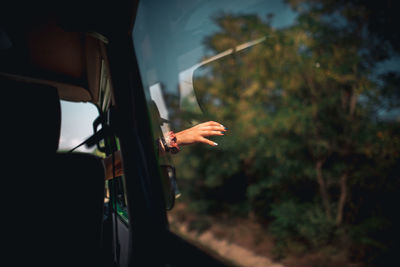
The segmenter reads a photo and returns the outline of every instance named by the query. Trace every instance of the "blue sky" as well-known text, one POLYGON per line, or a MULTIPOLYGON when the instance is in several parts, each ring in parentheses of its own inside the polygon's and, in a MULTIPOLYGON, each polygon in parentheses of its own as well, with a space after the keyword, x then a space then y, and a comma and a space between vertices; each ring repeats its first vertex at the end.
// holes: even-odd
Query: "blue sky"
MULTIPOLYGON (((93 134, 92 122, 97 118, 98 114, 97 108, 91 103, 89 103, 61 101, 61 111, 62 115, 61 126, 61 134, 59 146, 59 150, 68 150, 74 147, 79 144, 83 141, 88 137, 93 134)), ((83 146, 76 150, 78 151, 85 152, 92 151, 93 149, 89 150, 83 146)))

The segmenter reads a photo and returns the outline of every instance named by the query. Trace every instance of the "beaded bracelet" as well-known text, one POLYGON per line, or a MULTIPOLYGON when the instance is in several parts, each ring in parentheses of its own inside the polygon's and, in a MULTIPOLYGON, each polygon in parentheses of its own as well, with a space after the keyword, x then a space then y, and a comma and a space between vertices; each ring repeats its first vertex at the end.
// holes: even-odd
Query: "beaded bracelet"
POLYGON ((175 134, 173 131, 169 131, 169 132, 163 135, 165 136, 160 138, 166 152, 170 152, 173 154, 179 153, 180 149, 177 143, 177 139, 175 134))

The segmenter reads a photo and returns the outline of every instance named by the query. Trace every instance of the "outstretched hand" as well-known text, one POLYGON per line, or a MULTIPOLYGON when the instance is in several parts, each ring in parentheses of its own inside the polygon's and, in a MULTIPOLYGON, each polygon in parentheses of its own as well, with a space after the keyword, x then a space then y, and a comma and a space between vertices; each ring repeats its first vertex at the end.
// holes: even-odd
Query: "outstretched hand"
POLYGON ((180 147, 181 146, 197 143, 204 143, 213 146, 217 146, 218 144, 206 138, 210 136, 223 136, 227 129, 221 124, 217 122, 213 121, 208 121, 176 133, 177 143, 180 147))
MULTIPOLYGON (((217 122, 211 121, 207 121, 209 122, 202 123, 192 127, 179 132, 175 134, 178 146, 182 146, 197 143, 204 143, 213 146, 217 146, 218 144, 206 138, 210 136, 223 136, 227 130, 224 126, 217 122)), ((104 159, 104 163, 106 171, 105 179, 108 180, 118 176, 123 175, 122 160, 121 151, 115 151, 114 154, 114 161, 111 155, 104 159)), ((162 153, 166 153, 161 143, 160 144, 162 149, 162 153)))

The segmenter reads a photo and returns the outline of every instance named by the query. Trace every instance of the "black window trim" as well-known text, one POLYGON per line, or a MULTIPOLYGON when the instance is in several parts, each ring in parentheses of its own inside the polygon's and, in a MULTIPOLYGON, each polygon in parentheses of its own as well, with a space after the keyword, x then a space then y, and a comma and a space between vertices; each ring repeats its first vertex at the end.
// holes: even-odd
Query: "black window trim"
POLYGON ((124 166, 129 222, 129 266, 139 266, 144 262, 149 266, 166 266, 167 262, 173 266, 227 266, 219 260, 180 238, 169 230, 154 140, 151 130, 150 119, 143 87, 133 43, 133 28, 139 1, 133 1, 124 9, 133 11, 128 19, 122 15, 115 22, 114 28, 123 29, 120 31, 111 33, 110 42, 107 49, 116 105, 115 110, 115 129, 120 142, 124 166))

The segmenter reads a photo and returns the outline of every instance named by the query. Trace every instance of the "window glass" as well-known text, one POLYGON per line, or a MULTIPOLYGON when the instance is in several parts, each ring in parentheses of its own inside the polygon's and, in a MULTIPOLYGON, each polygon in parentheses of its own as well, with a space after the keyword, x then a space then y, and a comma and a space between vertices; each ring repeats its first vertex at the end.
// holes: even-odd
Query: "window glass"
MULTIPOLYGON (((93 134, 93 123, 99 114, 97 109, 92 103, 73 102, 61 100, 61 130, 60 141, 58 151, 68 151, 70 150, 84 141, 93 134)), ((76 151, 83 152, 94 152, 95 147, 89 149, 84 146, 80 146, 76 151)))
MULTIPOLYGON (((63 152, 69 151, 86 140, 87 138, 93 134, 93 123, 99 114, 98 110, 95 105, 90 103, 72 102, 61 100, 61 107, 62 118, 61 127, 61 136, 58 151, 63 152)), ((127 202, 125 192, 125 185, 123 177, 119 176, 112 180, 106 181, 105 203, 108 208, 111 190, 115 193, 116 197, 115 201, 118 213, 123 222, 128 223, 127 202)), ((96 146, 88 148, 84 145, 74 150, 75 152, 91 153, 101 157, 106 157, 105 153, 98 150, 96 146)), ((115 136, 116 142, 116 150, 120 150, 119 140, 115 136)), ((101 142, 101 147, 104 147, 104 141, 101 142)))
POLYGON ((140 1, 133 34, 133 40, 145 93, 152 117, 154 136, 159 137, 171 130, 178 132, 211 120, 224 125, 228 130, 224 136, 209 137, 217 146, 195 144, 182 147, 178 154, 160 156, 160 164, 167 162, 176 168, 177 182, 181 196, 168 214, 171 230, 193 242, 206 246, 239 265, 248 266, 267 266, 273 261, 286 266, 305 266, 324 265, 328 260, 334 266, 347 263, 364 263, 383 264, 396 255, 392 248, 398 242, 391 237, 398 220, 392 213, 399 198, 398 172, 400 145, 399 35, 394 23, 399 17, 391 5, 392 1, 375 1, 261 0, 184 0, 163 1, 140 1))

